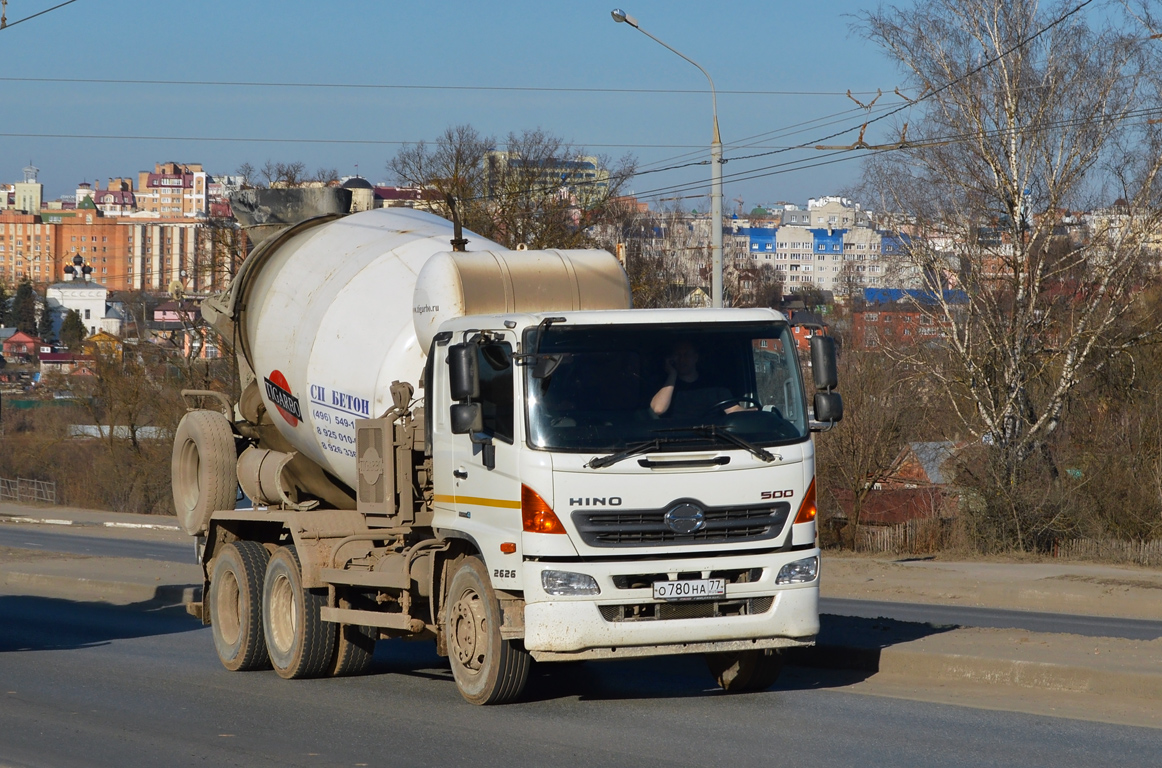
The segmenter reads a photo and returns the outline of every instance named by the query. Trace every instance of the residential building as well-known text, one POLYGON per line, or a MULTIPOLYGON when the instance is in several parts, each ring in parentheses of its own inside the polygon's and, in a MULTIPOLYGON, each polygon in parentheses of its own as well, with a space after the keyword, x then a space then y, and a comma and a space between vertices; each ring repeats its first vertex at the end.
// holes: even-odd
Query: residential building
POLYGON ((43 198, 43 185, 37 181, 38 168, 30 165, 23 169, 24 180, 13 185, 13 208, 33 215, 41 210, 43 198))
POLYGON ((375 186, 373 190, 374 198, 374 207, 378 208, 393 207, 405 207, 423 210, 432 211, 437 203, 442 201, 437 191, 432 189, 409 187, 375 186))
POLYGON ((517 177, 522 188, 539 188, 547 192, 559 189, 566 191, 580 207, 585 208, 588 202, 604 195, 608 186, 609 172, 599 164, 599 158, 592 156, 578 156, 572 159, 562 158, 549 158, 536 161, 523 158, 514 152, 495 150, 486 153, 484 160, 485 188, 489 194, 499 194, 507 178, 517 177))
POLYGON ((143 171, 138 174, 138 181, 135 193, 137 206, 140 211, 153 214, 161 218, 194 218, 207 216, 209 211, 209 177, 200 164, 185 164, 170 162, 157 164, 153 172, 143 171))
MULTIPOLYGON (((138 210, 132 179, 110 178, 107 189, 100 189, 100 183, 96 182, 91 194, 98 210, 106 217, 129 216, 138 210)), ((77 201, 81 202, 79 189, 77 201)))
POLYGON ((0 282, 15 284, 26 278, 35 283, 45 283, 54 279, 56 237, 52 227, 42 223, 40 216, 13 208, 0 211, 0 282))
POLYGON ((3 341, 3 356, 9 360, 19 360, 25 358, 37 358, 40 353, 42 343, 40 339, 22 331, 18 331, 3 341))

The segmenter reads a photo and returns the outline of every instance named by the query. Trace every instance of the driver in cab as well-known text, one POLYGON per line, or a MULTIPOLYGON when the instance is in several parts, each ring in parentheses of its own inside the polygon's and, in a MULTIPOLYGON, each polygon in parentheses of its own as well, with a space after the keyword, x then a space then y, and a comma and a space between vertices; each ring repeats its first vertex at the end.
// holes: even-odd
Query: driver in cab
POLYGON ((743 410, 727 388, 710 384, 703 379, 698 371, 699 353, 692 343, 684 341, 676 344, 664 361, 666 377, 665 382, 650 401, 650 410, 655 417, 695 419, 705 417, 717 412, 729 413, 743 410))

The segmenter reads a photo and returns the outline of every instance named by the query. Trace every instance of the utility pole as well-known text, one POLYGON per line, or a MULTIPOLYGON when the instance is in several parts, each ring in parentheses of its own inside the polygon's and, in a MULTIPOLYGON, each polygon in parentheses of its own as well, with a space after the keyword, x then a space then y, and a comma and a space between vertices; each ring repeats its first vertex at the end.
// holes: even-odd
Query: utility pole
POLYGON ((713 125, 711 148, 711 239, 712 261, 712 306, 718 308, 723 307, 723 243, 722 220, 723 193, 722 182, 722 147, 719 130, 716 101, 716 89, 713 81, 708 72, 696 62, 640 27, 638 20, 621 9, 614 9, 611 14, 614 21, 627 24, 645 35, 696 67, 707 79, 711 88, 713 125))
POLYGON ((4 29, 7 25, 6 12, 7 4, 8 0, 0 0, 0 29, 4 29))

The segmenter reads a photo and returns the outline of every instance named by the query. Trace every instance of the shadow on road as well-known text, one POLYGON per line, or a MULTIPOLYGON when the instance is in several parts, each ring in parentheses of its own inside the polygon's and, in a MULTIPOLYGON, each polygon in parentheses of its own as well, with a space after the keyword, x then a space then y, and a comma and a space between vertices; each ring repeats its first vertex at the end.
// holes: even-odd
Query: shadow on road
MULTIPOLYGON (((534 664, 529 683, 521 700, 528 702, 577 697, 582 700, 620 700, 682 698, 721 695, 700 654, 607 661, 534 664)), ((817 647, 793 650, 787 654, 788 666, 771 690, 808 690, 845 687, 866 679, 878 671, 881 649, 948 631, 955 627, 878 619, 823 615, 817 647)), ((398 674, 455 684, 446 659, 436 655, 434 643, 393 640, 378 643, 372 675, 398 674)))
POLYGON ((0 595, 0 652, 8 652, 73 649, 105 645, 114 640, 172 634, 197 630, 203 627, 198 620, 188 615, 182 605, 175 605, 172 596, 162 594, 154 599, 125 605, 20 595, 0 595))

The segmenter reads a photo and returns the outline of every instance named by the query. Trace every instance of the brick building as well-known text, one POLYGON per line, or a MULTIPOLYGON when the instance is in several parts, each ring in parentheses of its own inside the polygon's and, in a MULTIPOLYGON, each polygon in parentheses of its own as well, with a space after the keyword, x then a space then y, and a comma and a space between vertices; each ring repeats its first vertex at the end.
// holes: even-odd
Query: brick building
POLYGON ((52 282, 58 269, 55 254, 57 237, 54 228, 43 223, 39 215, 10 209, 0 211, 0 282, 15 284, 26 277, 35 283, 52 282))
POLYGON ((153 172, 143 171, 138 174, 138 184, 134 191, 138 210, 156 214, 161 218, 186 218, 207 216, 209 209, 209 177, 200 164, 183 164, 171 162, 156 164, 153 172))
POLYGON ((10 210, 0 211, 0 281, 13 285, 26 277, 39 286, 64 280, 64 268, 78 255, 92 270, 93 278, 113 290, 165 291, 176 280, 189 292, 207 292, 222 289, 245 248, 245 237, 236 228, 201 219, 143 219, 132 217, 104 217, 92 197, 84 199, 76 210, 44 211, 38 216, 10 210))

